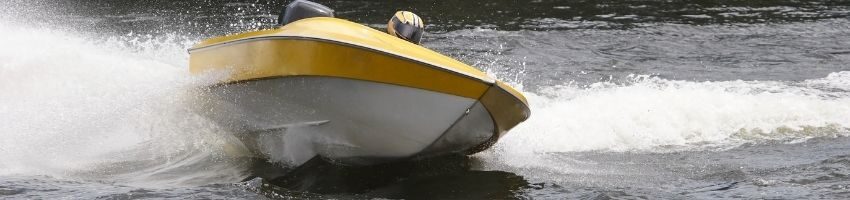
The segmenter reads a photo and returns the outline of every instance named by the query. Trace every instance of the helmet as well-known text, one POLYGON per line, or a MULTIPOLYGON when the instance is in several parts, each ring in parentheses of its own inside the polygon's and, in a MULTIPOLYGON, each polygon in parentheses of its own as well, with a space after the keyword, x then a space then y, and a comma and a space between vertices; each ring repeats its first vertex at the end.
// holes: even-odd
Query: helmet
POLYGON ((389 34, 419 45, 424 29, 424 23, 420 17, 413 13, 408 11, 397 11, 393 16, 388 22, 387 31, 389 34))

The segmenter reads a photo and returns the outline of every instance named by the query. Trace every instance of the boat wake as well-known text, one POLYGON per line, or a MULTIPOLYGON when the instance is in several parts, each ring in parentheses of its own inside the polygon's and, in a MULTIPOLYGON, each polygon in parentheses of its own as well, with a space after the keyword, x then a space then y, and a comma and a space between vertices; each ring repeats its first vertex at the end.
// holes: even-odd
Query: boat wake
MULTIPOLYGON (((185 50, 196 39, 170 35, 158 36, 138 35, 104 38, 87 37, 49 29, 0 24, 0 79, 0 135, 0 175, 37 175, 100 180, 132 185, 154 186, 207 184, 239 181, 248 175, 244 153, 223 129, 188 109, 198 100, 199 86, 214 82, 215 77, 190 77, 186 68, 188 56, 185 50)), ((850 129, 850 71, 843 71, 821 78, 795 82, 761 81, 692 82, 637 75, 622 83, 600 82, 585 86, 565 85, 542 86, 526 93, 532 105, 532 117, 502 139, 493 149, 476 155, 502 165, 521 167, 531 165, 546 165, 544 155, 552 153, 595 151, 680 151, 710 148, 720 150, 746 143, 773 141, 802 142, 807 138, 847 136, 850 129)))
POLYGON ((624 83, 599 82, 586 86, 552 86, 528 95, 532 110, 531 118, 502 139, 493 150, 480 156, 497 166, 538 170, 542 168, 563 173, 576 170, 567 168, 549 155, 564 153, 596 151, 607 152, 638 152, 655 153, 704 150, 721 151, 747 144, 770 142, 798 143, 814 138, 844 137, 850 135, 850 71, 830 73, 827 77, 794 82, 766 81, 743 81, 697 82, 670 80, 649 76, 632 76, 624 83))
MULTIPOLYGON (((549 152, 607 150, 617 151, 636 150, 650 150, 665 146, 679 146, 737 140, 800 138, 837 135, 847 132, 850 127, 850 71, 831 73, 827 78, 793 82, 755 81, 700 82, 676 81, 644 76, 632 76, 631 84, 596 83, 584 88, 565 86, 547 87, 531 97, 534 107, 534 117, 515 134, 508 135, 508 140, 531 142, 516 145, 540 147, 536 150, 549 152)), ((513 143, 505 142, 505 147, 513 143)))

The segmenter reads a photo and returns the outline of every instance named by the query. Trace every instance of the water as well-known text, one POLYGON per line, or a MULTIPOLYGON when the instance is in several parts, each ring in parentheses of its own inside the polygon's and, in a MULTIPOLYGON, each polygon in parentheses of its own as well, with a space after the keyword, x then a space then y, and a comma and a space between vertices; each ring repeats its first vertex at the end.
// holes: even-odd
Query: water
POLYGON ((215 78, 188 76, 186 48, 206 37, 272 27, 283 1, 161 1, 127 2, 107 0, 43 1, 10 0, 0 3, 0 157, 0 198, 21 199, 244 198, 285 198, 528 199, 714 199, 719 198, 850 199, 850 79, 850 4, 845 1, 633 1, 611 2, 579 1, 322 1, 337 10, 338 16, 380 29, 394 10, 407 9, 420 13, 428 24, 424 45, 482 69, 521 88, 530 100, 533 115, 489 150, 469 157, 452 157, 368 167, 343 167, 317 161, 284 175, 280 166, 247 157, 229 134, 190 110, 201 87, 215 78))

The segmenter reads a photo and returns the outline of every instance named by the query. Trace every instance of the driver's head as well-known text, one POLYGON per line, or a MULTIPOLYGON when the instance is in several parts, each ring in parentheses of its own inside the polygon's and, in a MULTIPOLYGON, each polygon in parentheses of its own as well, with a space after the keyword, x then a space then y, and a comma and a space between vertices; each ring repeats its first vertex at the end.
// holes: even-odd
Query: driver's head
POLYGON ((388 24, 387 30, 389 34, 400 38, 419 45, 424 29, 424 23, 422 19, 414 13, 407 11, 397 11, 389 21, 388 24))

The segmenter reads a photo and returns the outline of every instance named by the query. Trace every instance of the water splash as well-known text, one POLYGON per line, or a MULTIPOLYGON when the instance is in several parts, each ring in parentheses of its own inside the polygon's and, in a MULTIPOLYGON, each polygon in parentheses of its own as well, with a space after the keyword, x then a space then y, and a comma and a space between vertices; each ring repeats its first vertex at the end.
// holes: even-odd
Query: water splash
MULTIPOLYGON (((215 125, 192 112, 191 107, 197 99, 198 86, 210 83, 213 79, 206 77, 191 77, 186 69, 188 57, 185 50, 193 40, 172 35, 158 36, 127 36, 101 39, 84 37, 50 29, 0 24, 0 47, 0 92, 0 128, 4 139, 0 140, 0 174, 28 174, 70 177, 81 175, 92 178, 94 174, 107 175, 106 180, 131 179, 144 185, 144 178, 131 178, 153 176, 221 157, 229 141, 215 125)), ((190 180, 178 179, 161 179, 173 184, 185 183, 190 180)), ((232 180, 236 177, 221 178, 219 174, 209 173, 217 181, 232 180)), ((236 171, 228 176, 240 176, 236 171)))

